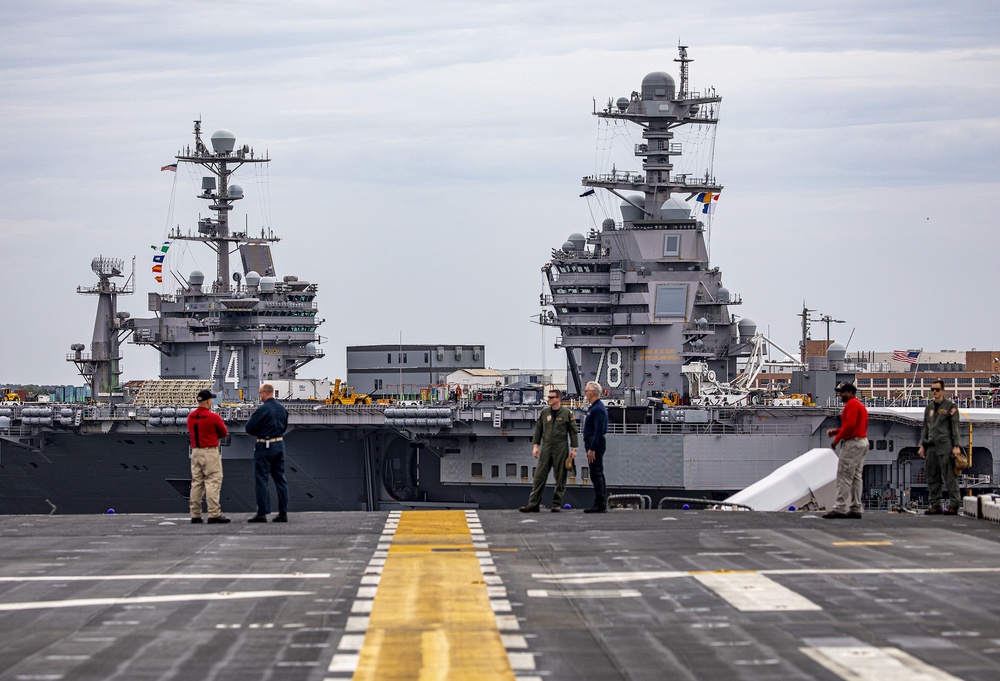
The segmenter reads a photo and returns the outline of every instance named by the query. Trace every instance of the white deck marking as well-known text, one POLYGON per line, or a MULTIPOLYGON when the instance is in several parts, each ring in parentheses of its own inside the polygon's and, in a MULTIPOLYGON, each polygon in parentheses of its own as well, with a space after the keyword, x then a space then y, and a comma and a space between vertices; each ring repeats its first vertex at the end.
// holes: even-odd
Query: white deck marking
POLYGON ((372 611, 374 600, 360 599, 355 601, 351 604, 351 608, 350 610, 352 614, 368 614, 372 611))
POLYGON ((536 668, 534 656, 532 653, 524 652, 512 652, 508 651, 508 657, 512 670, 516 672, 521 671, 534 671, 536 668))
POLYGON ((0 603, 0 611, 15 611, 37 609, 119 605, 135 603, 160 603, 194 601, 210 601, 278 597, 282 596, 313 595, 313 592, 287 591, 249 591, 247 592, 225 592, 206 594, 181 594, 157 596, 111 598, 72 599, 59 601, 47 601, 0 603))
POLYGON ((763 575, 758 573, 706 573, 695 575, 695 579, 713 591, 740 611, 749 612, 774 611, 798 611, 819 610, 823 608, 763 575))
POLYGON ((338 650, 357 651, 361 650, 365 641, 365 634, 346 634, 341 639, 337 647, 338 650))
POLYGON ((366 632, 368 628, 370 620, 370 617, 349 617, 345 626, 345 632, 366 632))
POLYGON ((640 597, 641 593, 637 590, 624 589, 620 590, 589 590, 567 591, 527 590, 527 597, 542 598, 593 599, 628 598, 640 597))
POLYGON ((0 582, 50 582, 73 581, 122 581, 212 579, 327 579, 331 578, 331 573, 195 573, 191 574, 137 574, 115 575, 74 575, 52 576, 0 576, 0 582))
POLYGON ((685 571, 636 571, 630 572, 578 573, 571 575, 554 575, 546 573, 533 573, 532 577, 542 582, 555 583, 563 585, 578 585, 593 584, 605 582, 618 582, 641 581, 691 576, 689 572, 685 571))
POLYGON ((526 649, 528 646, 525 636, 518 634, 501 634, 501 639, 506 649, 526 649))
POLYGON ((830 646, 826 647, 800 648, 803 653, 828 670, 846 680, 855 681, 960 681, 958 678, 929 665, 901 650, 889 647, 882 648, 867 646, 830 646))
POLYGON ((495 619, 496 619, 498 630, 503 631, 516 631, 520 629, 519 623, 515 615, 504 615, 498 614, 495 619))
POLYGON ((742 552, 701 552, 696 554, 698 556, 739 556, 746 555, 742 552))
MULTIPOLYGON (((955 574, 1000 573, 1000 567, 960 567, 946 568, 813 568, 766 569, 753 572, 763 575, 802 575, 839 574, 843 575, 862 574, 878 575, 883 574, 955 574)), ((531 577, 543 582, 565 585, 575 585, 594 584, 606 582, 618 582, 641 581, 687 577, 702 573, 683 571, 620 571, 622 572, 578 573, 571 575, 554 575, 547 573, 533 573, 531 577)))
POLYGON ((352 672, 356 671, 360 656, 359 654, 343 654, 339 653, 334 655, 328 668, 330 672, 352 672))

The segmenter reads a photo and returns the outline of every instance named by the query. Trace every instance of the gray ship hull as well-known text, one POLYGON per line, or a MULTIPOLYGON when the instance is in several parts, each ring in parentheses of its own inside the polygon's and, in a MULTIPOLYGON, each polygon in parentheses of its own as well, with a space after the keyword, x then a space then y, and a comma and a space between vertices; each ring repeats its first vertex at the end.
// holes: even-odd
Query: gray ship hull
MULTIPOLYGON (((534 411, 523 410, 497 428, 477 413, 451 428, 420 437, 391 427, 374 425, 375 415, 342 410, 335 416, 318 412, 293 426, 286 435, 286 469, 293 511, 350 511, 437 506, 448 507, 509 508, 525 503, 534 473, 529 436, 534 411)), ((103 420, 74 429, 34 429, 32 433, 0 440, 0 513, 102 513, 112 509, 120 513, 185 512, 190 483, 186 434, 179 428, 150 428, 133 421, 115 426, 103 420)), ((739 419, 701 424, 612 423, 605 465, 611 493, 646 494, 654 506, 664 497, 679 496, 719 500, 755 482, 808 450, 828 445, 824 430, 835 422, 836 410, 789 408, 744 411, 739 419)), ((922 462, 917 456, 919 421, 873 412, 869 432, 871 447, 865 466, 865 494, 873 505, 925 496, 922 462)), ((223 510, 233 513, 254 512, 253 439, 238 433, 224 448, 223 510)), ((966 488, 990 489, 999 474, 993 455, 1000 433, 990 420, 974 426, 973 466, 964 479, 966 488)), ((585 459, 581 453, 576 474, 569 476, 566 501, 573 507, 590 506, 593 492, 585 459)))

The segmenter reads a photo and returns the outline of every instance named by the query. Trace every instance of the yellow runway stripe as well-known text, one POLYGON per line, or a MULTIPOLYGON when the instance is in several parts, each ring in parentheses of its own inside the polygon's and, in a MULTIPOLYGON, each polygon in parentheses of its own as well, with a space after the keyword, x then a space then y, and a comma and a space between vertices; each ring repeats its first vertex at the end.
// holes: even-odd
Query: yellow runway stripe
POLYGON ((504 680, 511 681, 515 678, 497 626, 464 512, 460 511, 407 511, 402 514, 387 556, 370 616, 368 628, 353 679, 366 681, 408 679, 423 681, 450 679, 504 680))

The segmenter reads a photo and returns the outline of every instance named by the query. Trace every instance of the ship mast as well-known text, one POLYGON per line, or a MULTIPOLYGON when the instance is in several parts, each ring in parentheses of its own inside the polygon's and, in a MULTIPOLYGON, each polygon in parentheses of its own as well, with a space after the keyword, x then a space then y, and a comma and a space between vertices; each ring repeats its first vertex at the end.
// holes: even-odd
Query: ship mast
POLYGON ((198 224, 198 235, 184 234, 177 227, 170 235, 171 239, 201 241, 217 252, 217 276, 212 288, 213 292, 225 293, 230 291, 230 262, 231 246, 243 243, 257 243, 276 242, 281 240, 270 232, 259 237, 249 237, 247 233, 229 233, 229 214, 233 209, 233 203, 243 198, 242 188, 230 183, 230 176, 244 164, 266 164, 271 160, 265 156, 257 158, 253 149, 246 145, 235 149, 236 136, 228 130, 219 130, 211 136, 212 151, 208 149, 201 139, 201 119, 194 121, 195 148, 187 147, 175 156, 178 162, 185 162, 200 165, 212 174, 202 178, 202 193, 197 197, 211 202, 209 208, 216 213, 216 218, 201 218, 198 224))
POLYGON ((90 353, 84 352, 86 346, 80 342, 71 345, 72 353, 65 359, 75 364, 80 374, 90 384, 92 400, 99 401, 105 397, 112 403, 122 400, 120 380, 121 372, 121 341, 131 331, 125 326, 130 314, 117 310, 117 296, 134 294, 134 258, 132 274, 121 287, 111 280, 125 275, 124 260, 100 256, 93 259, 91 265, 92 270, 98 277, 98 284, 88 287, 78 286, 77 293, 99 296, 90 353))
POLYGON ((616 171, 612 173, 585 177, 582 184, 588 187, 605 189, 624 201, 634 205, 621 191, 642 192, 645 196, 644 205, 635 207, 642 210, 646 219, 657 219, 661 205, 673 194, 680 193, 692 196, 700 192, 720 193, 722 187, 707 169, 704 176, 692 177, 688 174, 674 174, 672 159, 682 154, 681 144, 673 143, 673 129, 685 125, 697 124, 714 125, 718 124, 718 105, 723 99, 712 90, 705 93, 688 91, 688 64, 694 60, 687 57, 687 46, 679 46, 679 58, 674 60, 681 64, 681 77, 679 90, 674 92, 672 80, 665 74, 642 92, 633 92, 630 98, 622 97, 593 114, 601 118, 628 121, 640 126, 645 143, 635 145, 635 156, 642 159, 642 173, 616 171))

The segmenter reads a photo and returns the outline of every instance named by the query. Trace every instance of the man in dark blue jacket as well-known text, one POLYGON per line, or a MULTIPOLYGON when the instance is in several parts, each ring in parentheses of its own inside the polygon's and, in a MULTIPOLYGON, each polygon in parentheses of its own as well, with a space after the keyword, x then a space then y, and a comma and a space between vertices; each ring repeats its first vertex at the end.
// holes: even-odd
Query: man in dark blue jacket
POLYGON ((600 399, 602 387, 598 382, 588 382, 585 388, 585 396, 590 403, 590 407, 586 416, 583 431, 584 442, 587 453, 587 459, 590 466, 590 475, 595 491, 595 499, 592 508, 585 509, 584 513, 605 513, 607 509, 607 491, 603 465, 603 457, 606 450, 606 435, 608 423, 608 413, 605 405, 600 399))
POLYGON ((270 511, 270 500, 268 486, 268 476, 274 479, 278 502, 278 515, 274 517, 273 522, 287 522, 287 503, 288 495, 287 484, 284 472, 284 449, 283 436, 287 426, 288 412, 274 397, 274 390, 271 384, 263 383, 257 392, 262 402, 246 424, 246 432, 257 437, 254 454, 256 513, 248 522, 255 523, 267 522, 267 515, 270 511))

